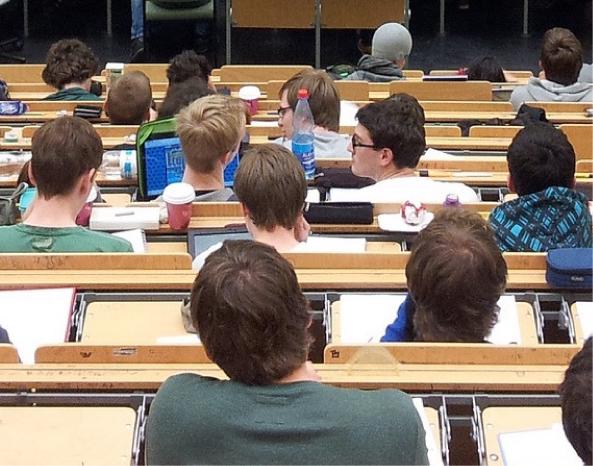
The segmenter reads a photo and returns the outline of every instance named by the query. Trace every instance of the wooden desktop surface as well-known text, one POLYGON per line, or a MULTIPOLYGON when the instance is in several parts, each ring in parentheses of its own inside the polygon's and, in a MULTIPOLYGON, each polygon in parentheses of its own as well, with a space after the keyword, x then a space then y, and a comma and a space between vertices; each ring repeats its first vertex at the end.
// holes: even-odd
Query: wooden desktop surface
POLYGON ((482 416, 485 438, 485 453, 488 466, 502 466, 504 465, 498 437, 499 433, 538 429, 549 428, 554 424, 562 422, 560 407, 541 407, 533 406, 531 407, 488 407, 482 412, 482 416))
POLYGON ((583 345, 586 339, 584 330, 581 324, 581 320, 579 312, 577 309, 576 303, 571 305, 570 310, 572 320, 574 327, 576 343, 580 345, 583 345))
POLYGON ((131 407, 92 407, 78 406, 61 407, 29 406, 11 407, 1 406, 0 411, 0 436, 2 443, 1 465, 29 465, 33 464, 56 465, 129 465, 131 461, 136 413, 131 407))

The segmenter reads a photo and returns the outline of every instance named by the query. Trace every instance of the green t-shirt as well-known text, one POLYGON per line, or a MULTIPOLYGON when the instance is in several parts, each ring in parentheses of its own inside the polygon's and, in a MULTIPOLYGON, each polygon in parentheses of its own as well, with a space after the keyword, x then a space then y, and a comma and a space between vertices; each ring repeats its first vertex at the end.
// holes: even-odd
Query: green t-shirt
POLYGON ((93 231, 80 227, 53 228, 32 226, 23 224, 0 227, 0 252, 12 252, 16 253, 37 252, 41 253, 62 252, 133 252, 131 244, 127 240, 105 233, 93 231))
POLYGON ((68 89, 61 90, 46 97, 42 100, 55 101, 74 101, 78 100, 89 101, 99 101, 103 99, 81 88, 70 88, 68 89))
POLYGON ((147 430, 146 464, 409 464, 428 464, 424 430, 410 397, 402 392, 391 389, 366 391, 333 387, 315 382, 302 382, 264 386, 250 386, 232 381, 222 381, 193 374, 181 374, 169 378, 160 388, 150 408, 147 430))

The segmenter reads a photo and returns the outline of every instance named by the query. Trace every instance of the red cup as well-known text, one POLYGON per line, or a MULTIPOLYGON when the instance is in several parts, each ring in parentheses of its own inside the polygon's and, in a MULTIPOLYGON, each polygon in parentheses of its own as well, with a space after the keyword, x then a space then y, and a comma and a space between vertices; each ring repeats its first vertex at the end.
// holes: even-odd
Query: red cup
POLYGON ((192 210, 192 203, 195 198, 195 193, 192 185, 185 183, 172 183, 166 187, 163 193, 163 200, 167 203, 168 222, 172 230, 178 231, 187 229, 191 218, 192 210))
POLYGON ((255 115, 258 110, 258 101, 261 95, 260 89, 256 86, 243 86, 239 91, 239 96, 243 101, 248 109, 248 110, 251 115, 255 115))

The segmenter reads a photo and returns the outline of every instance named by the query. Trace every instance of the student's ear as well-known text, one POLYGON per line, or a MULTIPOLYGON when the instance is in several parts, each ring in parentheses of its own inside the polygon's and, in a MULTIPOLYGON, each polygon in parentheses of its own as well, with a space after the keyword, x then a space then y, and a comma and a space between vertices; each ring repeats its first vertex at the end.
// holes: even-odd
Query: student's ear
POLYGON ((507 186, 510 192, 512 193, 516 193, 516 189, 512 178, 510 174, 508 174, 507 177, 507 186))
POLYGON ((27 173, 28 171, 28 175, 30 182, 30 183, 32 186, 36 186, 37 184, 34 175, 33 175, 31 163, 29 163, 27 173))
POLYGON ((225 167, 230 163, 232 159, 234 154, 234 150, 232 150, 228 152, 221 157, 221 162, 223 165, 223 167, 225 167))
POLYGON ((109 98, 107 98, 104 103, 103 106, 103 110, 106 116, 109 117, 109 98))
POLYGON ((241 209, 243 213, 243 215, 247 220, 247 218, 251 218, 250 212, 246 205, 244 203, 240 203, 241 209))
POLYGON ((381 167, 387 167, 394 162, 395 157, 391 149, 387 148, 383 148, 380 153, 379 163, 381 167))
POLYGON ((574 176, 572 180, 570 188, 574 190, 576 187, 576 176, 574 176))

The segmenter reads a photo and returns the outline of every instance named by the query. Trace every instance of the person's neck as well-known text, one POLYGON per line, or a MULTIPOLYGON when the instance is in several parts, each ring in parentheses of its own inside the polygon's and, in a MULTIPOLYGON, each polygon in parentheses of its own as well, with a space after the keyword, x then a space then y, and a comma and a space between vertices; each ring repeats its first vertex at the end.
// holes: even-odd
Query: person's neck
POLYGON ((400 168, 395 167, 384 170, 377 178, 375 182, 379 182, 385 180, 394 178, 401 177, 415 176, 415 172, 414 169, 408 167, 400 168))
POLYGON ((38 195, 34 201, 33 205, 29 214, 23 223, 27 225, 33 226, 59 228, 76 226, 76 218, 83 204, 77 200, 70 197, 59 196, 55 196, 49 199, 46 199, 38 195))
POLYGON ((310 361, 306 361, 300 366, 288 375, 276 381, 277 384, 286 384, 300 382, 320 382, 321 380, 319 376, 314 369, 313 365, 310 361))
POLYGON ((81 88, 87 91, 89 91, 90 87, 90 84, 77 82, 70 82, 72 83, 65 84, 62 88, 62 90, 66 90, 74 88, 81 88))
POLYGON ((183 182, 193 185, 195 191, 210 191, 219 190, 224 188, 223 174, 222 170, 208 173, 198 173, 190 169, 186 168, 183 177, 183 182))
POLYGON ((289 252, 299 244, 295 237, 294 233, 294 229, 288 229, 281 227, 276 227, 270 231, 264 229, 260 229, 251 225, 249 229, 255 241, 269 245, 275 248, 279 252, 289 252))

